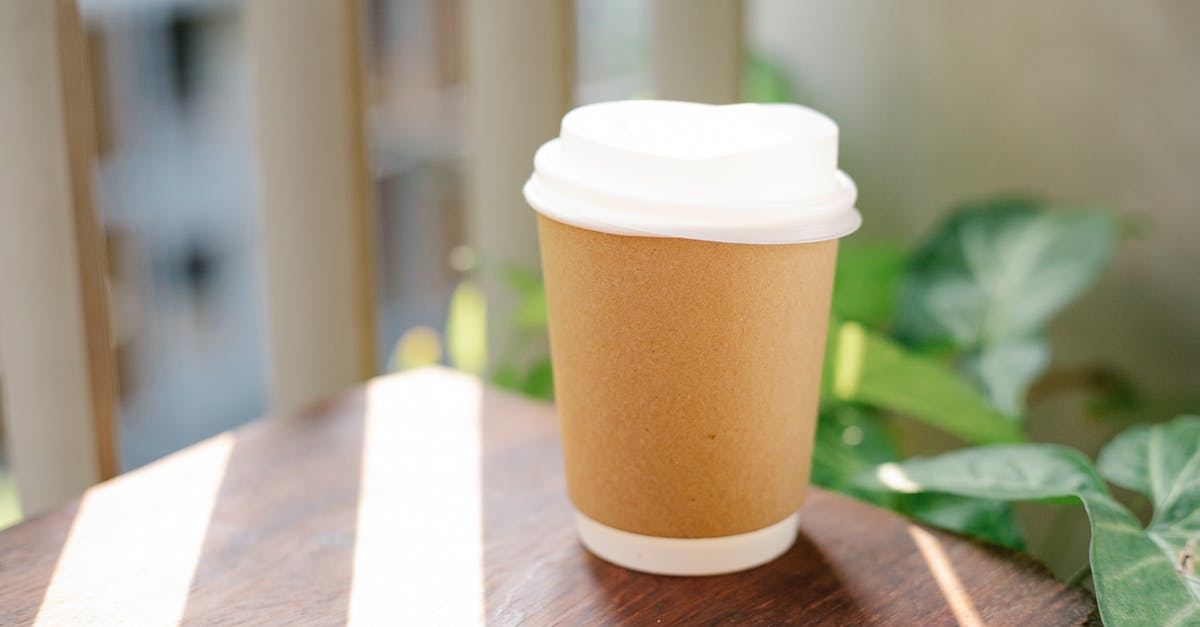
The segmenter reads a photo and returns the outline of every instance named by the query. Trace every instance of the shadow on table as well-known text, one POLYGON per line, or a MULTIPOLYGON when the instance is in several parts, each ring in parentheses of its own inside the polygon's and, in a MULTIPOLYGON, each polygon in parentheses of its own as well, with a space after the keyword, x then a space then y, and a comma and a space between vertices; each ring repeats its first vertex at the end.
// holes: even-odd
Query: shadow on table
POLYGON ((592 556, 588 556, 588 570, 606 615, 622 623, 641 624, 701 624, 712 625, 779 624, 796 623, 809 624, 842 623, 842 619, 859 612, 854 601, 821 549, 802 533, 790 551, 775 561, 751 570, 726 575, 702 577, 666 577, 637 573, 612 565, 592 556), (796 615, 796 608, 805 608, 805 615, 796 615))
POLYGON ((247 623, 273 622, 282 617, 317 617, 346 616, 351 591, 364 441, 365 392, 360 388, 286 418, 268 418, 238 432, 212 510, 180 624, 211 624, 234 617, 247 623))
POLYGON ((5 531, 6 547, 0 554, 0 624, 8 625, 32 624, 52 583, 60 557, 66 544, 79 510, 79 499, 63 508, 30 518, 20 524, 5 531))

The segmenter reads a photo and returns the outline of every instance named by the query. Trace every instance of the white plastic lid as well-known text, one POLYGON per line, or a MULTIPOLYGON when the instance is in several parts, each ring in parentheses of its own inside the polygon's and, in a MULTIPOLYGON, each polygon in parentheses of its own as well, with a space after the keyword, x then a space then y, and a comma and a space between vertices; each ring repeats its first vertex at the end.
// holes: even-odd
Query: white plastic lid
POLYGON ((857 194, 853 181, 837 168, 838 127, 830 118, 809 108, 790 104, 711 105, 683 102, 639 100, 599 103, 576 108, 563 118, 560 137, 541 146, 535 157, 535 171, 523 189, 527 201, 538 211, 555 220, 593 230, 619 234, 685 238, 737 243, 766 244, 816 242, 845 236, 859 228, 862 218, 854 206, 857 194))

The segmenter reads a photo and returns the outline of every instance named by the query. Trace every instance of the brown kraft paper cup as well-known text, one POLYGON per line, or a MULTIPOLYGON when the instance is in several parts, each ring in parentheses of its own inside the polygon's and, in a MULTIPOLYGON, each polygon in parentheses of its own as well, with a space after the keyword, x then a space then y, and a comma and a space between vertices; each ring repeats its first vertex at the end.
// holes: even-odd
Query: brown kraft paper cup
POLYGON ((755 531, 776 524, 795 513, 804 500, 808 484, 837 245, 837 239, 802 244, 740 244, 677 238, 618 235, 570 226, 539 214, 537 220, 549 311, 549 330, 569 496, 582 515, 615 529, 662 538, 712 538, 755 531))

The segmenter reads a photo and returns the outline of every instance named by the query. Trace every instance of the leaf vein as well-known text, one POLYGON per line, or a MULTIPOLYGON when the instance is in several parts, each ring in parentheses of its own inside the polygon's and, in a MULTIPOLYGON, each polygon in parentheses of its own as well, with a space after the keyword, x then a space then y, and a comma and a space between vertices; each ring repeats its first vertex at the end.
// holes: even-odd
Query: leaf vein
POLYGON ((1164 627, 1175 627, 1184 624, 1186 620, 1196 614, 1197 610, 1200 610, 1200 606, 1194 605, 1189 605, 1184 607, 1179 611, 1172 615, 1164 625, 1164 627))
POLYGON ((1166 510, 1172 503, 1181 487, 1190 487, 1200 481, 1200 476, 1193 477, 1191 481, 1187 481, 1188 475, 1196 470, 1193 466, 1200 468, 1200 450, 1196 450, 1176 476, 1177 480, 1173 483, 1170 491, 1162 500, 1156 499, 1157 503, 1159 509, 1166 510))

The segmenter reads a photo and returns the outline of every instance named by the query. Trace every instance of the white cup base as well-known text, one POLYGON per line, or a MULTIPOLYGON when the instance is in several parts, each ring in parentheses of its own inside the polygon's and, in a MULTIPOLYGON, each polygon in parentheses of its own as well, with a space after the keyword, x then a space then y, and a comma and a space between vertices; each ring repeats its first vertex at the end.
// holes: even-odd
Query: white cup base
POLYGON ((763 529, 736 535, 710 538, 667 538, 643 535, 612 528, 576 511, 579 536, 584 546, 601 559, 629 569, 653 574, 683 576, 717 575, 749 569, 770 561, 786 552, 795 541, 799 528, 799 513, 794 513, 781 521, 763 529))

